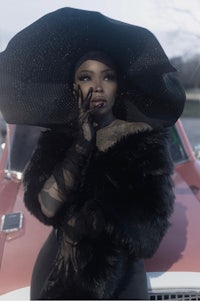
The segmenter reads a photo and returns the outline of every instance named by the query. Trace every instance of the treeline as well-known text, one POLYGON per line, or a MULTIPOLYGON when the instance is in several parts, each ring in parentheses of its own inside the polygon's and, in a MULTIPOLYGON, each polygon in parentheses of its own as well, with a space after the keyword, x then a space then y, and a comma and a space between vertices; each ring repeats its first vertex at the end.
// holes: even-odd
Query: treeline
POLYGON ((199 88, 200 90, 200 54, 198 55, 196 55, 186 60, 181 57, 175 57, 171 59, 172 64, 177 68, 178 72, 178 76, 183 85, 184 85, 185 89, 194 89, 199 88))

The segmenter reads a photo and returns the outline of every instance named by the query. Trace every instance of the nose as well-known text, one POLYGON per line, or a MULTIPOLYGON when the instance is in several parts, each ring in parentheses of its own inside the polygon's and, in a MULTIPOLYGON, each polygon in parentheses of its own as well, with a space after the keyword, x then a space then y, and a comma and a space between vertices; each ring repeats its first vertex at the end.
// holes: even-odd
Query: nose
POLYGON ((95 91, 98 92, 102 92, 103 90, 102 86, 98 85, 97 87, 96 85, 95 91))
POLYGON ((103 90, 103 89, 102 85, 101 80, 96 80, 94 90, 96 92, 102 92, 103 90))

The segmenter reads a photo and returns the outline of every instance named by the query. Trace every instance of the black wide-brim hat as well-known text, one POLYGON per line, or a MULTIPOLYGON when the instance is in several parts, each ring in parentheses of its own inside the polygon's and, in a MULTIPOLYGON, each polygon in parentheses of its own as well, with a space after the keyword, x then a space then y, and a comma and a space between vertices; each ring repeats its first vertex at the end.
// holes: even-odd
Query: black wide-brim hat
POLYGON ((44 126, 60 124, 70 125, 74 122, 77 110, 71 90, 72 71, 78 59, 90 51, 103 51, 113 59, 119 67, 122 84, 122 93, 127 113, 126 117, 127 121, 142 121, 168 126, 174 124, 181 114, 183 110, 185 99, 185 92, 176 77, 172 75, 176 70, 170 63, 164 51, 155 36, 147 29, 111 19, 99 13, 71 8, 63 8, 44 16, 14 36, 9 43, 5 51, 0 54, 0 109, 7 123, 26 124, 44 126))

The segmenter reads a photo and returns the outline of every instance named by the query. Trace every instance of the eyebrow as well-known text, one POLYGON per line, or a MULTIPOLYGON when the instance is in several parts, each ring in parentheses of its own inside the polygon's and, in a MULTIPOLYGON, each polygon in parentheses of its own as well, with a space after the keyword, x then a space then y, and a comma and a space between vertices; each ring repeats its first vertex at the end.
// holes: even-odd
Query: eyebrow
MULTIPOLYGON (((109 72, 114 72, 116 71, 110 68, 108 69, 106 69, 101 71, 102 73, 109 72)), ((87 70, 81 70, 79 71, 80 73, 85 72, 94 73, 94 71, 86 69, 87 70)))

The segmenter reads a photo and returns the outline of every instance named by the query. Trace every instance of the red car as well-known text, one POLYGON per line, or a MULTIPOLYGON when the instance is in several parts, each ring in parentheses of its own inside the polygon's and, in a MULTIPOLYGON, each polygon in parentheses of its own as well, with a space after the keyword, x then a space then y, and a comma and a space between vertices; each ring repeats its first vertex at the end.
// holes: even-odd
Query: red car
MULTIPOLYGON (((145 261, 146 265, 149 290, 151 300, 200 300, 200 263, 199 259, 200 239, 198 232, 200 228, 200 162, 195 157, 193 151, 180 121, 180 119, 171 130, 171 151, 175 166, 174 178, 176 199, 174 212, 171 218, 171 227, 162 242, 157 252, 153 258, 145 261)), ((0 163, 0 216, 1 220, 0 245, 0 261, 1 265, 0 274, 0 299, 29 299, 29 287, 33 266, 39 251, 51 228, 43 225, 26 210, 23 203, 23 188, 21 184, 22 172, 31 155, 33 149, 37 141, 39 133, 41 129, 36 127, 24 126, 8 126, 7 137, 0 163)))

